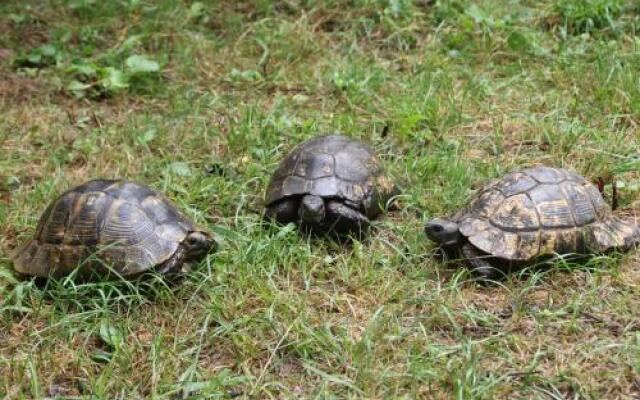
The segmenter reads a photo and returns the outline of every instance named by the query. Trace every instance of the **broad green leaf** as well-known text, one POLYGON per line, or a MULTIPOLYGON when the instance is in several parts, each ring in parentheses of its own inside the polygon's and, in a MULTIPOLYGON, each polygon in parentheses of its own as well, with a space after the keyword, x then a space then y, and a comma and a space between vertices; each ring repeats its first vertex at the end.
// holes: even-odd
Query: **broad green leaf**
POLYGON ((192 172, 191 169, 187 163, 179 161, 170 164, 169 167, 171 173, 181 176, 190 176, 192 172))
POLYGON ((67 90, 72 91, 82 91, 87 89, 92 86, 91 85, 84 83, 81 82, 77 80, 72 80, 67 86, 67 90))
POLYGON ((91 64, 72 64, 67 70, 69 73, 83 75, 90 77, 91 76, 95 76, 99 67, 95 66, 91 64))
POLYGON ((123 336, 120 330, 116 327, 106 320, 102 320, 100 324, 99 335, 102 341, 106 344, 115 349, 120 347, 124 340, 123 336))
POLYGON ((49 44, 45 44, 41 46, 40 46, 39 50, 42 55, 44 56, 51 57, 55 56, 56 52, 56 48, 49 44))
POLYGON ((8 19, 10 19, 13 23, 18 24, 20 24, 26 21, 27 20, 27 16, 23 14, 19 14, 12 13, 8 14, 8 19))
POLYGON ((144 73, 157 72, 160 68, 159 64, 155 61, 150 59, 145 56, 138 55, 134 55, 127 58, 125 62, 126 67, 133 73, 144 73))
POLYGON ((148 143, 152 141, 156 138, 157 134, 157 129, 153 128, 146 130, 144 133, 140 134, 137 138, 138 143, 143 145, 148 143))
POLYGON ((100 84, 107 90, 113 92, 117 92, 128 88, 128 80, 125 74, 120 70, 112 67, 109 67, 102 69, 101 74, 104 78, 100 80, 100 84))
POLYGON ((260 72, 255 70, 240 70, 233 68, 230 74, 230 79, 237 81, 259 81, 263 78, 260 72))
POLYGON ((474 21, 479 24, 482 23, 486 22, 488 18, 486 12, 478 7, 476 4, 471 4, 466 11, 467 15, 468 15, 473 18, 474 21))
POLYGON ((27 61, 33 64, 40 64, 40 63, 42 59, 42 54, 38 52, 31 52, 27 57, 27 61))
POLYGON ((197 17, 203 14, 205 8, 203 3, 198 1, 192 4, 190 8, 189 15, 192 17, 197 17))

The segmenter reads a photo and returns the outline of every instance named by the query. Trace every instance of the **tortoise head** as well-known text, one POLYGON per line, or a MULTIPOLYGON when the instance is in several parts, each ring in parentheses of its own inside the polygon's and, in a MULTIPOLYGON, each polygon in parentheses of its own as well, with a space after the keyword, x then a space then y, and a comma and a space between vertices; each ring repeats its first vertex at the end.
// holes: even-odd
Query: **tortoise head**
POLYGON ((217 249, 217 244, 210 234, 204 231, 193 231, 188 233, 182 244, 184 246, 186 253, 186 262, 198 261, 208 253, 217 249))
POLYGON ((324 220, 325 216, 325 208, 324 201, 321 197, 313 195, 307 195, 302 198, 300 204, 299 211, 299 215, 302 221, 306 223, 311 225, 315 225, 319 224, 324 220))
POLYGON ((426 223, 425 228, 425 232, 428 238, 436 243, 443 248, 448 249, 459 247, 461 243, 462 236, 459 230, 458 224, 450 220, 442 218, 436 218, 426 223))

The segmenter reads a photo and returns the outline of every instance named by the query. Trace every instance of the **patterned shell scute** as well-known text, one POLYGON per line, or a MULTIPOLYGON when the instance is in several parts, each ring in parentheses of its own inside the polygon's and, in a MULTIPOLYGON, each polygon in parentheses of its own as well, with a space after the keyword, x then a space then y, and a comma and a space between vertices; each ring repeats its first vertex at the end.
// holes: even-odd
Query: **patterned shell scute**
MULTIPOLYGON (((470 243, 486 253, 512 260, 527 260, 542 254, 551 254, 555 252, 573 252, 582 251, 586 245, 583 235, 585 226, 599 223, 609 216, 611 212, 597 189, 582 177, 572 172, 557 168, 537 167, 509 174, 487 186, 471 204, 466 213, 459 218, 460 232, 467 237, 470 243)), ((601 230, 596 229, 597 234, 604 238, 610 230, 605 224, 601 230)), ((617 245, 615 236, 610 242, 617 245)))
POLYGON ((336 175, 341 179, 358 183, 363 182, 368 179, 371 175, 377 175, 381 173, 381 167, 378 159, 369 148, 357 142, 348 144, 345 148, 336 152, 334 156, 336 161, 336 175))
POLYGON ((523 170, 523 173, 531 177, 540 183, 555 184, 559 183, 567 178, 567 171, 558 168, 540 167, 523 170))
POLYGON ((492 213, 494 207, 504 201, 505 197, 500 190, 496 190, 493 186, 482 191, 471 204, 469 208, 471 214, 476 216, 489 217, 492 213))
POLYGON ((295 170, 296 175, 310 180, 334 176, 335 171, 335 161, 334 156, 327 154, 312 154, 304 152, 300 158, 295 170))
POLYGON ((388 194, 393 190, 393 185, 385 179, 381 179, 382 169, 377 157, 367 145, 352 139, 338 135, 332 135, 323 137, 314 138, 301 144, 282 160, 274 174, 267 190, 266 199, 267 204, 292 196, 311 194, 323 197, 335 197, 348 200, 359 205, 374 193, 388 194))
POLYGON ((508 197, 495 209, 489 220, 497 227, 512 231, 517 230, 533 230, 539 228, 539 219, 533 201, 525 194, 520 194, 508 197))
MULTIPOLYGON (((578 182, 572 181, 568 181, 561 184, 561 188, 568 201, 569 207, 572 212, 574 220, 576 226, 583 226, 593 222, 598 218, 594 204, 594 200, 592 200, 594 196, 599 199, 601 198, 600 193, 590 193, 584 184, 575 184, 578 182)), ((606 217, 606 212, 605 212, 602 217, 606 217)), ((607 209, 606 203, 604 209, 607 209)))
POLYGON ((565 195, 558 185, 550 185, 542 184, 529 191, 529 195, 535 206, 534 211, 538 213, 540 221, 540 225, 545 228, 566 228, 575 226, 573 215, 569 202, 565 195))
POLYGON ((68 218, 76 197, 76 193, 70 193, 62 196, 59 200, 48 207, 40 221, 36 233, 38 239, 45 243, 54 244, 61 244, 64 240, 68 218))
POLYGON ((508 174, 505 178, 495 183, 493 187, 500 192, 503 196, 508 197, 523 193, 535 187, 538 183, 533 178, 526 175, 522 173, 511 173, 513 174, 508 174))
POLYGON ((119 199, 113 202, 111 207, 107 211, 101 231, 99 232, 100 238, 100 243, 108 245, 124 246, 128 247, 135 246, 147 240, 150 236, 154 235, 153 223, 139 206, 126 201, 122 201, 119 199))
MULTIPOLYGON (((74 192, 70 197, 74 196, 73 207, 70 211, 67 221, 64 242, 66 244, 75 246, 80 245, 94 246, 100 241, 100 235, 101 225, 104 218, 104 212, 109 199, 107 195, 99 192, 91 192, 79 194, 74 192)), ((61 208, 59 203, 57 209, 61 208)))
POLYGON ((91 257, 102 260, 91 265, 107 264, 125 276, 142 272, 160 264, 170 258, 189 232, 195 229, 192 223, 176 210, 164 196, 147 187, 132 182, 108 180, 93 180, 64 193, 48 207, 41 217, 33 240, 29 241, 18 254, 15 264, 17 271, 37 276, 64 275, 91 257))
POLYGON ((598 219, 603 219, 609 217, 611 214, 611 210, 605 202, 603 198, 596 187, 592 185, 586 185, 585 188, 587 195, 592 202, 595 209, 595 212, 598 219))

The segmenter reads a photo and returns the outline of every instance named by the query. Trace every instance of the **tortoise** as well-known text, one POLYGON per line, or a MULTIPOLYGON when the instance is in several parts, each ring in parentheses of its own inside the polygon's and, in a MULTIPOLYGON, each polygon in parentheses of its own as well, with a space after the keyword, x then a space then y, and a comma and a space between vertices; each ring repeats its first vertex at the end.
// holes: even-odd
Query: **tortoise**
POLYGON ((98 179, 86 182, 64 193, 51 203, 41 217, 34 236, 19 249, 14 258, 14 268, 19 273, 39 277, 61 277, 69 274, 78 267, 82 266, 80 273, 85 276, 90 273, 105 274, 112 270, 123 276, 135 276, 152 269, 163 274, 178 272, 185 263, 196 262, 216 248, 216 244, 209 233, 200 228, 179 212, 166 197, 150 188, 131 181, 98 179))
POLYGON ((396 187, 383 173, 383 169, 377 156, 369 146, 357 140, 336 134, 316 137, 302 143, 283 159, 274 173, 266 191, 266 217, 283 224, 290 223, 298 223, 302 228, 318 233, 342 236, 363 234, 370 225, 370 221, 382 213, 384 205, 396 194, 396 187))
POLYGON ((449 218, 436 218, 426 223, 425 231, 429 239, 437 243, 446 255, 464 257, 481 279, 496 279, 506 270, 532 263, 540 257, 571 254, 586 255, 605 252, 615 249, 623 251, 640 242, 640 229, 635 223, 624 221, 613 215, 598 189, 576 173, 561 168, 535 167, 511 173, 487 185, 468 206, 449 218))

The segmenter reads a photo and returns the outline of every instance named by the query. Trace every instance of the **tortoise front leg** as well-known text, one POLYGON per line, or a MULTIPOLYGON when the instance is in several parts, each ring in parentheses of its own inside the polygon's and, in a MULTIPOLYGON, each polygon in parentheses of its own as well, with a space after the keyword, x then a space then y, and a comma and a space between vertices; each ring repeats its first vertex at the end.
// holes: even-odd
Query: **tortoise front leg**
POLYGON ((330 229, 340 233, 352 233, 357 235, 361 235, 369 228, 370 222, 368 218, 362 213, 355 209, 350 207, 339 201, 332 200, 327 202, 327 212, 326 223, 330 229))
POLYGON ((156 271, 163 275, 175 273, 179 272, 184 264, 186 256, 186 252, 183 246, 181 244, 172 256, 168 260, 161 264, 156 267, 156 271))
POLYGON ((474 274, 478 276, 483 280, 495 280, 503 276, 502 271, 491 264, 489 260, 489 256, 483 253, 469 243, 465 243, 461 248, 461 253, 465 260, 469 265, 474 274))
POLYGON ((282 224, 288 224, 286 223, 296 222, 298 218, 299 201, 292 198, 288 198, 269 205, 266 210, 265 218, 270 220, 274 220, 282 224))

